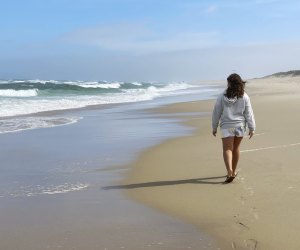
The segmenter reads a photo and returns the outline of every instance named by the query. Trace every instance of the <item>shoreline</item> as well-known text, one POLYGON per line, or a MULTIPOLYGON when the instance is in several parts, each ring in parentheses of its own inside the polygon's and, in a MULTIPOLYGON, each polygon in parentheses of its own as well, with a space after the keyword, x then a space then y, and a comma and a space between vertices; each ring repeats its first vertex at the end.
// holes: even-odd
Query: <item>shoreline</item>
POLYGON ((268 79, 250 80, 246 90, 250 95, 251 100, 258 126, 256 134, 252 140, 244 138, 241 148, 242 152, 239 164, 239 174, 234 183, 227 185, 221 185, 226 172, 223 161, 220 141, 211 135, 210 114, 215 100, 183 103, 168 105, 155 109, 154 113, 162 115, 166 113, 174 115, 186 112, 207 112, 207 116, 189 116, 182 123, 195 129, 191 135, 168 140, 141 153, 136 161, 129 165, 131 169, 122 182, 125 194, 132 199, 196 225, 201 230, 216 239, 218 244, 224 249, 297 249, 300 245, 297 234, 300 224, 296 215, 300 205, 297 178, 300 174, 297 168, 300 162, 297 156, 297 150, 300 144, 294 136, 298 130, 299 118, 295 115, 300 104, 300 78, 268 79), (288 204, 290 216, 285 215, 286 204, 288 204))
POLYGON ((120 181, 127 170, 124 165, 134 160, 139 152, 168 138, 189 133, 187 128, 178 125, 177 120, 170 117, 165 118, 144 112, 142 107, 154 107, 166 100, 160 100, 142 104, 122 105, 115 106, 110 109, 96 109, 76 110, 64 113, 68 116, 74 114, 85 117, 78 122, 68 126, 59 126, 48 129, 34 129, 13 133, 1 134, 0 139, 3 149, 0 154, 1 162, 1 183, 0 187, 1 209, 1 247, 5 249, 20 248, 25 250, 46 249, 120 249, 124 248, 136 250, 145 249, 196 249, 200 246, 204 249, 215 249, 212 238, 198 230, 195 226, 177 218, 165 214, 129 199, 119 190, 106 191, 104 187, 120 181))

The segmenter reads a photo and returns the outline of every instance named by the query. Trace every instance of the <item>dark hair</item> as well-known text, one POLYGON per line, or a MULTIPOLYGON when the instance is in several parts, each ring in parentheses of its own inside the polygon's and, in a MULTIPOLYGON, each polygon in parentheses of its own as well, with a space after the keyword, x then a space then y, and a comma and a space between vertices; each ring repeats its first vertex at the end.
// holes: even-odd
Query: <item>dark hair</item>
POLYGON ((235 73, 233 73, 227 78, 228 84, 228 86, 225 95, 227 98, 231 98, 238 97, 236 98, 243 97, 244 93, 244 89, 246 81, 243 81, 239 75, 235 73))

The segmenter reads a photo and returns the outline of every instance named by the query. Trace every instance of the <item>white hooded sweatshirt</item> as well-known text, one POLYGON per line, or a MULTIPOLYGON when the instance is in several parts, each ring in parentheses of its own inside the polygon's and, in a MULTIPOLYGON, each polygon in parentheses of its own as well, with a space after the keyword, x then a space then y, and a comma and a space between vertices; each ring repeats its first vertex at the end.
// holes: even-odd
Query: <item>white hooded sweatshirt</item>
POLYGON ((219 124, 222 129, 231 128, 244 127, 248 126, 250 130, 255 131, 255 120, 249 97, 245 92, 243 97, 237 98, 238 97, 232 98, 227 98, 225 95, 226 91, 225 91, 219 95, 215 104, 212 116, 212 127, 215 132, 219 124))

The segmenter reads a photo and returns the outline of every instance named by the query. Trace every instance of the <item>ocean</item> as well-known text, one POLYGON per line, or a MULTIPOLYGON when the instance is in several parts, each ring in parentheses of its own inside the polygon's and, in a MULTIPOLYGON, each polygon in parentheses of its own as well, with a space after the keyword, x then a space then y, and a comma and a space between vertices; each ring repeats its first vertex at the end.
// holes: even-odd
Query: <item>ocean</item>
POLYGON ((131 249, 160 249, 160 244, 164 244, 165 249, 174 249, 179 245, 192 247, 207 246, 214 241, 193 226, 148 208, 125 197, 121 190, 105 190, 105 187, 119 183, 127 172, 129 164, 137 157, 140 152, 167 139, 192 134, 192 129, 181 124, 182 117, 190 113, 183 113, 181 118, 163 114, 156 114, 148 110, 166 104, 214 98, 220 91, 220 86, 191 84, 183 82, 175 83, 105 82, 20 80, 2 80, 0 84, 0 172, 0 222, 0 249, 97 249, 118 249, 122 248, 131 249), (134 242, 128 239, 136 238, 134 242))
MULTIPOLYGON (((83 181, 83 175, 78 175, 72 180, 63 178, 64 173, 88 173, 118 165, 124 165, 132 161, 139 152, 166 139, 181 136, 190 132, 190 128, 180 125, 176 119, 167 117, 161 118, 144 110, 171 103, 204 99, 208 99, 216 95, 219 91, 219 87, 212 85, 199 85, 182 82, 178 83, 104 82, 25 80, 2 80, 0 84, 0 143, 2 150, 0 154, 2 177, 2 182, 6 185, 0 185, 0 197, 15 197, 22 196, 27 197, 45 194, 54 194, 78 191, 94 185, 93 178, 83 181), (20 173, 23 177, 36 173, 46 181, 51 173, 51 182, 34 179, 20 178, 20 173), (19 157, 11 157, 17 153, 19 157), (48 167, 40 168, 41 164, 48 167), (27 151, 33 146, 34 150, 27 151)), ((97 176, 96 183, 100 179, 110 179, 97 176)))
POLYGON ((41 112, 75 109, 96 105, 120 104, 142 102, 164 97, 187 95, 201 91, 203 95, 215 91, 214 86, 201 86, 184 82, 173 82, 169 83, 153 82, 137 82, 81 81, 76 81, 40 80, 0 80, 0 133, 14 132, 29 129, 50 127, 75 123, 82 117, 65 117, 29 116, 41 112))

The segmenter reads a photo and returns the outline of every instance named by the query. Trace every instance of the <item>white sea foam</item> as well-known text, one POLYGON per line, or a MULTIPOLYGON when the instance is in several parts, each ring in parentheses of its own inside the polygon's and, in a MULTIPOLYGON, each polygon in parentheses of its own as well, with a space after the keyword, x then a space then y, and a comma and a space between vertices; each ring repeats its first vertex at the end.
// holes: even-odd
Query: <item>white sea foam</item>
POLYGON ((171 83, 160 89, 160 91, 165 92, 169 92, 173 91, 184 90, 189 88, 193 88, 197 87, 197 86, 185 83, 171 83))
POLYGON ((98 84, 98 82, 96 81, 79 81, 76 83, 81 83, 89 85, 94 84, 98 84))
POLYGON ((1 89, 0 92, 0 96, 5 97, 30 97, 37 96, 38 94, 38 89, 21 90, 7 89, 1 89))
POLYGON ((17 197, 30 197, 42 195, 50 195, 63 194, 71 192, 83 190, 89 187, 89 184, 79 183, 74 184, 70 183, 65 183, 60 185, 41 186, 43 185, 29 186, 24 186, 20 187, 20 189, 16 191, 12 191, 7 194, 1 195, 3 196, 10 195, 8 196, 17 197))
MULTIPOLYGON (((27 80, 24 82, 35 83, 40 83, 44 84, 48 82, 53 83, 57 83, 60 81, 52 80, 43 80, 37 79, 33 79, 31 80, 27 80)), ((14 82, 16 82, 15 80, 14 82)))
POLYGON ((138 82, 132 82, 131 84, 138 86, 142 86, 142 84, 138 82))
POLYGON ((55 96, 37 95, 37 89, 26 90, 22 90, 26 92, 18 92, 15 90, 12 92, 16 95, 10 95, 13 97, 17 95, 29 96, 29 98, 0 98, 0 116, 4 117, 25 114, 29 114, 46 111, 70 109, 75 108, 80 108, 92 105, 120 103, 134 102, 150 100, 163 96, 183 94, 196 86, 185 83, 172 83, 167 85, 156 83, 147 88, 143 88, 123 89, 119 86, 123 84, 122 82, 101 83, 93 84, 84 82, 86 83, 77 83, 77 85, 85 85, 89 88, 99 87, 102 88, 119 88, 120 92, 118 93, 108 93, 99 95, 87 95, 65 96, 55 96))
POLYGON ((69 84, 77 84, 81 82, 79 81, 65 81, 62 83, 69 84))
POLYGON ((7 82, 18 83, 23 83, 27 81, 24 80, 11 80, 7 82))
POLYGON ((99 83, 86 83, 82 84, 77 84, 80 86, 86 88, 102 88, 106 89, 113 88, 115 89, 120 88, 121 84, 119 83, 107 83, 103 84, 99 83))
POLYGON ((195 87, 194 85, 177 83, 173 83, 162 87, 154 86, 150 86, 146 89, 139 89, 125 90, 125 92, 131 92, 131 94, 135 92, 139 92, 141 95, 141 92, 143 96, 146 97, 148 96, 149 100, 155 98, 155 97, 172 95, 176 94, 180 94, 183 93, 178 91, 183 90, 184 90, 195 87))
POLYGON ((20 117, 22 118, 18 118, 6 119, 0 120, 0 134, 7 133, 15 132, 25 130, 40 128, 44 128, 60 126, 75 123, 81 119, 81 117, 20 117))

